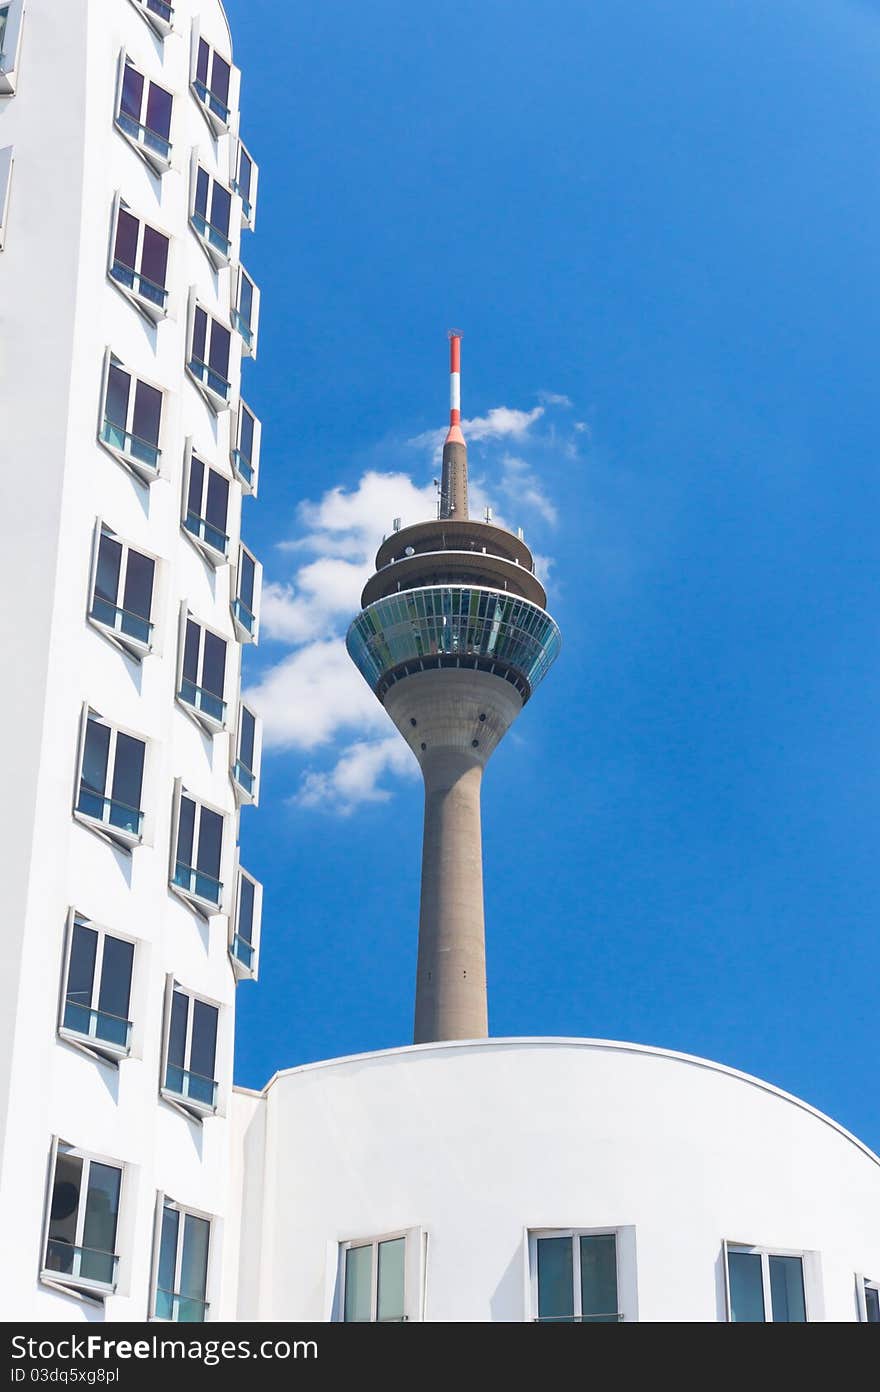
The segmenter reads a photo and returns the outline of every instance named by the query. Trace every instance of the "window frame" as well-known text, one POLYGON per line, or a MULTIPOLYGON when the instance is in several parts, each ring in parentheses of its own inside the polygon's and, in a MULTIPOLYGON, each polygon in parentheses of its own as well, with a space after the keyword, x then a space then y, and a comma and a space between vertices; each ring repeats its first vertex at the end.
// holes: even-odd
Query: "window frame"
MULTIPOLYGON (((177 778, 174 782, 169 873, 169 889, 182 901, 206 920, 218 915, 227 917, 230 872, 232 865, 233 847, 231 843, 230 826, 231 813, 211 803, 195 794, 186 786, 181 778, 177 778), (197 809, 205 808, 221 817, 223 821, 220 860, 219 897, 215 902, 176 882, 177 867, 179 863, 178 854, 181 802, 184 797, 195 803, 197 809)), ((198 860, 197 852, 201 831, 200 819, 197 831, 194 827, 193 859, 198 860)), ((198 867, 190 865, 185 868, 195 873, 198 867)))
POLYGON ((233 548, 233 532, 231 520, 233 514, 234 482, 223 469, 208 460, 205 453, 195 448, 191 436, 185 442, 180 524, 183 532, 204 559, 216 570, 231 563, 231 552, 233 548), (223 551, 213 545, 204 532, 207 528, 218 531, 204 516, 209 481, 206 473, 211 470, 228 483, 226 526, 229 530, 223 534, 226 543, 223 551), (193 457, 197 459, 206 471, 202 491, 202 512, 196 519, 201 526, 197 533, 186 524, 190 515, 189 499, 192 463, 193 457))
POLYGON ((105 350, 99 405, 97 437, 98 443, 105 449, 142 484, 149 486, 154 480, 163 476, 163 440, 167 426, 166 407, 169 397, 167 390, 154 381, 131 368, 108 346, 105 350), (139 458, 123 446, 116 445, 106 435, 107 427, 111 425, 117 430, 123 428, 108 421, 106 413, 110 371, 111 366, 115 366, 130 377, 135 386, 133 391, 130 387, 125 427, 123 431, 124 441, 136 439, 131 430, 136 404, 136 384, 140 383, 160 393, 161 398, 158 440, 155 446, 148 441, 141 442, 156 452, 155 466, 139 458))
POLYGON ((8 225, 13 173, 15 161, 13 145, 0 148, 0 252, 4 249, 8 225))
POLYGON ((231 132, 238 114, 240 91, 240 71, 233 62, 230 53, 229 57, 202 34, 198 18, 193 18, 192 25, 189 90, 215 139, 231 132), (200 38, 204 40, 209 50, 209 82, 213 75, 213 60, 216 52, 229 67, 228 108, 215 95, 210 87, 206 87, 206 96, 202 95, 198 88, 204 85, 197 76, 200 38), (225 110, 225 116, 212 107, 207 98, 210 94, 225 110))
POLYGON ((243 265, 238 264, 233 267, 232 275, 230 320, 233 330, 241 339, 243 356, 256 360, 259 334, 260 304, 260 290, 243 265), (243 280, 247 280, 252 289, 252 302, 251 323, 245 323, 239 307, 243 280))
POLYGON ((81 793, 82 772, 86 746, 86 738, 89 722, 102 725, 110 731, 103 798, 103 803, 111 803, 115 800, 105 791, 112 786, 119 734, 124 735, 143 744, 144 754, 140 801, 144 803, 148 776, 150 741, 146 737, 123 726, 113 723, 86 702, 80 718, 80 734, 76 768, 73 808, 73 818, 113 845, 129 854, 137 847, 146 844, 145 835, 146 814, 144 807, 128 809, 139 814, 139 830, 137 834, 114 826, 80 809, 78 805, 81 793))
POLYGON ((3 47, 0 51, 0 95, 11 95, 15 93, 18 79, 21 53, 21 42, 26 4, 26 0, 9 0, 9 6, 3 38, 3 47))
POLYGON ((238 196, 241 206, 241 224, 243 229, 253 231, 255 227, 259 180, 259 167, 240 136, 235 134, 230 143, 230 188, 238 196), (251 180, 248 199, 242 194, 240 176, 242 150, 251 165, 251 180))
POLYGON ((173 161, 175 120, 174 113, 174 93, 148 75, 128 53, 124 46, 119 55, 113 122, 115 128, 127 143, 159 178, 171 169, 173 161), (132 66, 145 82, 139 115, 145 117, 149 86, 154 85, 171 97, 171 119, 167 138, 149 129, 143 120, 135 121, 126 114, 125 119, 132 121, 137 128, 134 133, 123 124, 121 106, 126 66, 132 66), (152 135, 154 139, 163 143, 167 150, 156 149, 145 142, 145 133, 152 135))
POLYGON ((236 637, 241 644, 249 643, 258 644, 259 638, 263 567, 243 541, 239 540, 237 560, 232 568, 231 579, 230 605, 236 637), (242 568, 241 563, 242 552, 248 556, 254 564, 254 608, 252 612, 240 596, 239 581, 242 568), (253 623, 250 628, 247 623, 240 615, 238 606, 252 615, 253 623))
MULTIPOLYGON (((218 1268, 216 1254, 221 1245, 223 1222, 218 1215, 208 1213, 194 1206, 172 1198, 166 1191, 158 1190, 156 1196, 156 1207, 154 1217, 152 1264, 147 1315, 147 1321, 171 1325, 182 1323, 156 1314, 163 1214, 166 1207, 174 1209, 183 1217, 187 1215, 207 1221, 209 1225, 208 1252, 206 1266, 206 1286, 204 1303, 205 1311, 203 1323, 210 1323, 214 1317, 211 1312, 216 1302, 215 1282, 218 1268)), ((181 1222, 178 1228, 178 1247, 175 1264, 175 1280, 179 1282, 183 1248, 182 1234, 184 1226, 181 1222)), ((181 1298, 176 1292, 172 1292, 177 1298, 181 1298)))
POLYGON ((215 270, 219 270, 231 264, 237 252, 236 239, 233 235, 237 227, 236 204, 240 202, 239 196, 218 175, 213 173, 199 158, 199 151, 196 147, 191 155, 188 221, 193 233, 215 270), (208 194, 208 208, 212 206, 214 184, 218 185, 230 195, 230 215, 225 250, 211 239, 210 231, 222 236, 222 229, 216 227, 207 217, 196 210, 196 199, 198 187, 198 175, 200 168, 207 176, 209 181, 208 194), (204 222, 205 228, 200 227, 199 222, 204 222))
POLYGON ((770 1261, 771 1257, 796 1258, 800 1259, 804 1297, 805 1323, 821 1321, 821 1280, 818 1265, 818 1253, 807 1249, 788 1249, 781 1246, 756 1244, 734 1240, 724 1239, 722 1246, 725 1304, 725 1322, 734 1323, 732 1316, 731 1282, 728 1258, 731 1251, 761 1256, 761 1263, 764 1322, 781 1322, 773 1320, 773 1308, 770 1275, 770 1261))
MULTIPOLYGON (((156 325, 169 317, 171 294, 169 286, 174 280, 173 270, 174 238, 170 233, 137 214, 117 190, 114 196, 112 208, 107 271, 108 279, 131 304, 152 324, 156 325), (133 285, 128 286, 113 273, 116 262, 115 249, 120 211, 125 212, 139 223, 137 260, 142 260, 145 228, 149 228, 168 241, 166 280, 169 284, 154 287, 163 291, 164 297, 160 305, 133 285)), ((138 281, 153 284, 139 269, 126 267, 138 281)))
MULTIPOLYGON (((164 1101, 189 1118, 201 1123, 207 1118, 223 1115, 221 1092, 220 1065, 223 1050, 222 1032, 225 1020, 224 1014, 225 1008, 222 1003, 184 985, 175 978, 172 973, 166 976, 162 1044, 160 1060, 159 1095, 164 1101), (183 1057, 187 1064, 191 1063, 193 1027, 195 1016, 194 1003, 198 1002, 217 1011, 214 1064, 215 1078, 202 1080, 213 1084, 213 1103, 208 1103, 174 1090, 167 1085, 172 1009, 175 992, 188 998, 186 1039, 183 1057)), ((189 1077, 194 1071, 188 1067, 182 1067, 181 1071, 189 1077)))
POLYGON ((262 916, 263 884, 241 865, 239 857, 236 864, 235 877, 235 895, 233 912, 229 917, 228 947, 229 957, 236 980, 245 979, 258 981, 262 916), (242 878, 249 880, 254 887, 254 902, 251 947, 251 961, 242 960, 236 950, 236 943, 239 938, 239 924, 242 878))
POLYGON ((394 1230, 373 1236, 356 1237, 339 1242, 336 1257, 336 1274, 335 1293, 331 1313, 331 1322, 345 1322, 345 1284, 347 1257, 349 1250, 372 1246, 371 1271, 371 1322, 423 1322, 425 1317, 425 1300, 427 1265, 427 1231, 419 1226, 394 1230), (404 1314, 400 1319, 378 1321, 378 1250, 380 1243, 404 1239, 404 1314))
POLYGON ((235 409, 230 438, 230 463, 234 475, 238 480, 245 495, 257 498, 259 479, 261 439, 262 424, 260 420, 239 394, 235 409), (246 411, 253 423, 252 457, 246 460, 241 449, 243 415, 246 411))
POLYGON ((857 1273, 855 1278, 856 1286, 856 1300, 858 1321, 863 1323, 876 1322, 869 1320, 867 1304, 867 1291, 877 1292, 878 1305, 880 1305, 880 1279, 875 1280, 867 1277, 863 1274, 857 1273))
MULTIPOLYGON (((41 1238, 39 1279, 41 1283, 102 1307, 105 1299, 119 1291, 122 1256, 118 1250, 105 1254, 113 1257, 113 1280, 109 1284, 88 1278, 51 1270, 47 1265, 52 1200, 54 1192, 59 1152, 81 1160, 83 1165, 75 1235, 82 1239, 86 1206, 83 1202, 83 1195, 88 1193, 88 1175, 93 1162, 118 1170, 120 1175, 119 1198, 115 1224, 114 1247, 119 1248, 128 1188, 128 1165, 124 1162, 73 1145, 58 1135, 53 1135, 51 1142, 47 1185, 41 1238)), ((77 1250, 83 1250, 81 1241, 71 1245, 77 1250)))
POLYGON ((122 1060, 137 1056, 134 1051, 135 1021, 129 1018, 126 1045, 120 1046, 90 1034, 84 1034, 64 1024, 72 948, 75 928, 79 925, 97 933, 99 942, 96 952, 96 966, 92 984, 91 1004, 87 1007, 90 1014, 100 1014, 97 1004, 104 965, 103 951, 106 938, 112 938, 129 944, 134 948, 129 986, 129 1014, 133 1016, 140 951, 143 944, 129 934, 112 930, 90 918, 72 906, 68 911, 62 967, 57 1031, 60 1038, 94 1058, 117 1067, 122 1060))
MULTIPOLYGON (((196 721, 210 736, 230 729, 230 696, 236 688, 238 673, 234 670, 235 640, 198 618, 184 601, 181 606, 180 635, 178 651, 177 680, 175 698, 184 711, 196 721), (182 693, 183 683, 191 681, 183 675, 187 628, 190 621, 200 629, 197 665, 200 677, 204 677, 205 634, 209 633, 223 641, 226 649, 222 698, 211 692, 206 693, 222 702, 222 715, 218 717, 185 699, 182 693)), ((194 684, 197 693, 202 693, 206 688, 199 682, 194 684)))
MULTIPOLYGON (((94 629, 129 657, 138 662, 158 651, 156 636, 156 622, 152 616, 161 610, 160 586, 162 573, 162 561, 151 553, 116 533, 100 515, 96 520, 94 531, 86 613, 86 620, 94 629), (117 600, 123 595, 130 550, 153 562, 154 567, 150 614, 149 620, 140 620, 149 624, 149 640, 142 641, 135 635, 127 634, 94 614, 95 595, 101 540, 105 534, 123 548, 117 594, 117 600)), ((122 606, 117 604, 117 613, 127 613, 122 606)))
POLYGON ((169 17, 165 18, 149 7, 149 0, 130 0, 150 28, 163 40, 174 30, 174 10, 172 5, 164 0, 154 0, 154 3, 163 4, 170 12, 169 17))
POLYGON ((230 733, 230 776, 238 806, 249 805, 258 806, 259 801, 263 736, 263 720, 249 704, 239 697, 235 724, 230 733), (250 768, 242 762, 240 755, 240 746, 243 722, 241 713, 245 710, 249 711, 254 720, 254 768, 250 768), (252 775, 253 783, 250 788, 240 779, 239 766, 252 775))
POLYGON ((527 1318, 532 1322, 565 1323, 595 1322, 590 1319, 584 1320, 578 1312, 582 1302, 580 1252, 580 1237, 614 1237, 618 1310, 614 1312, 617 1316, 617 1322, 637 1322, 638 1318, 635 1254, 635 1229, 632 1225, 622 1226, 609 1225, 601 1227, 568 1227, 528 1229, 526 1235, 527 1272, 529 1297, 527 1318), (539 1316, 538 1285, 538 1242, 543 1239, 570 1238, 572 1246, 573 1317, 557 1320, 543 1319, 539 1316))
POLYGON ((237 337, 229 324, 198 299, 194 286, 190 292, 188 314, 186 349, 186 370, 191 380, 216 416, 232 408, 236 397, 236 391, 233 383, 234 347, 237 337), (216 323, 222 329, 229 333, 229 357, 226 370, 230 373, 229 379, 223 378, 210 364, 194 358, 194 347, 196 314, 201 309, 209 321, 206 330, 206 354, 210 357, 209 335, 213 334, 212 325, 216 323), (211 376, 224 382, 227 389, 225 394, 219 392, 210 383, 211 376), (204 369, 204 375, 200 372, 199 368, 204 369))

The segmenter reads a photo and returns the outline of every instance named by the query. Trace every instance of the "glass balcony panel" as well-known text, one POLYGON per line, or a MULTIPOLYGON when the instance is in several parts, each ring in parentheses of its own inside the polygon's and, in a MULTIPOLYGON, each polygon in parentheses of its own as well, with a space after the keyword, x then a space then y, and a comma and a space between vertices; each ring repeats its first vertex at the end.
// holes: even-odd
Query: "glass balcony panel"
POLYGON ((233 778, 247 793, 252 794, 255 786, 255 774, 240 760, 236 760, 233 770, 233 778))
POLYGON ((158 154, 163 160, 169 161, 171 153, 171 143, 167 138, 134 119, 129 113, 120 110, 117 116, 117 123, 126 135, 154 153, 158 154))
POLYGON ((174 12, 172 6, 164 0, 145 0, 145 5, 147 9, 169 24, 173 22, 173 16, 174 12))
POLYGON ((253 634, 255 627, 255 616, 241 598, 237 597, 233 602, 233 613, 235 618, 248 633, 253 634))
POLYGON ((176 1065, 167 1064, 165 1086, 168 1091, 176 1094, 183 1099, 190 1100, 202 1106, 213 1108, 216 1104, 217 1082, 176 1065))
POLYGON ((235 934, 233 938, 232 948, 233 956, 243 965, 248 969, 252 968, 254 959, 255 951, 253 946, 245 941, 239 934, 235 934))
POLYGON ((205 519, 188 510, 184 525, 190 533, 224 556, 228 554, 229 537, 220 529, 214 526, 205 519))
POLYGON ((207 364, 195 357, 190 360, 190 369, 197 378, 213 392, 224 400, 228 400, 230 389, 230 383, 207 364))
POLYGON ((112 1289, 115 1282, 115 1272, 118 1259, 115 1254, 86 1247, 78 1247, 58 1239, 49 1239, 47 1243, 45 1269, 50 1272, 107 1287, 112 1289))
POLYGON ((188 893, 213 904, 219 904, 222 896, 222 882, 203 871, 178 861, 175 869, 174 884, 188 893))
POLYGON ((239 448, 232 451, 233 465, 236 471, 245 482, 249 485, 253 484, 254 471, 250 461, 239 448))
POLYGON ((202 80, 197 77, 193 80, 193 86, 201 101, 224 123, 228 122, 230 113, 229 108, 216 94, 212 92, 202 80))
POLYGON ((105 418, 101 433, 101 440, 111 447, 146 465, 153 471, 158 471, 161 450, 155 444, 137 437, 123 427, 105 418))
POLYGON ((229 255, 231 248, 231 241, 221 230, 208 221, 202 213, 195 210, 192 214, 192 221, 199 234, 224 255, 229 255))
POLYGON ((205 1322, 208 1306, 207 1302, 188 1296, 181 1296, 176 1293, 158 1289, 156 1301, 156 1316, 161 1319, 177 1322, 205 1322))
POLYGON ((231 319, 233 326, 240 335, 245 343, 249 348, 252 344, 253 334, 250 326, 239 311, 236 309, 231 310, 231 319))
POLYGON ((118 282, 160 308, 164 308, 168 293, 165 288, 155 283, 139 272, 119 261, 115 260, 111 269, 111 274, 118 282))
POLYGON ((96 596, 94 597, 91 613, 93 618, 114 631, 136 640, 146 646, 150 644, 153 625, 151 621, 96 596))
POLYGON ((207 690, 191 681, 184 679, 181 684, 179 699, 221 724, 225 717, 226 703, 214 693, 207 690))
POLYGON ((77 810, 86 815, 107 825, 126 832, 135 837, 140 837, 143 814, 141 810, 133 808, 120 801, 101 795, 81 784, 77 805, 77 810))
POLYGON ((87 1007, 76 1001, 69 999, 65 1002, 63 1021, 64 1028, 88 1038, 109 1044, 121 1049, 128 1049, 131 1029, 131 1022, 126 1019, 87 1007))

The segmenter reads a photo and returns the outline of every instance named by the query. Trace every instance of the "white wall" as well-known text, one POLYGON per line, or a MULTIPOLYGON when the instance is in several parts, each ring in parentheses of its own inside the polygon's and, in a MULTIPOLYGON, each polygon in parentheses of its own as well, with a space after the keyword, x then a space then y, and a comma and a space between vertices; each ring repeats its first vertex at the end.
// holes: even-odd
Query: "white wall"
MULTIPOLYGON (((128 0, 28 0, 17 94, 0 100, 0 144, 16 147, 12 204, 0 269, 0 423, 4 442, 0 518, 10 619, 5 636, 11 660, 0 694, 6 743, 2 839, 8 867, 0 1023, 0 1059, 12 1061, 10 1075, 0 1074, 0 1122, 8 1123, 0 1187, 0 1228, 5 1238, 0 1297, 6 1318, 69 1319, 101 1317, 101 1311, 38 1284, 50 1136, 57 1134, 76 1146, 130 1165, 119 1294, 107 1300, 107 1318, 146 1318, 156 1191, 220 1216, 228 1206, 228 1125, 223 1117, 194 1124, 158 1098, 165 974, 227 1007, 220 1063, 221 1097, 230 1090, 235 985, 227 954, 227 919, 201 920, 168 890, 173 779, 230 815, 233 839, 238 827, 225 734, 207 738, 175 701, 180 601, 227 638, 237 674, 239 660, 230 613, 230 567, 211 571, 179 528, 184 442, 191 435, 207 460, 228 471, 230 414, 215 417, 184 372, 187 292, 195 284, 200 299, 228 319, 230 271, 215 272, 188 224, 191 149, 228 182, 228 136, 215 141, 189 85, 191 18, 198 14, 202 33, 229 58, 229 31, 219 0, 176 0, 174 33, 162 43, 128 0), (65 922, 69 906, 139 942, 139 1055, 113 1068, 58 1040, 56 1032, 65 922), (82 703, 152 742, 145 790, 146 844, 125 856, 71 818, 82 703), (95 519, 99 514, 119 535, 161 559, 163 569, 157 652, 135 665, 85 621, 95 519), (107 344, 129 366, 168 390, 162 478, 142 487, 96 440, 103 360, 107 344), (136 213, 173 236, 170 315, 153 329, 107 277, 112 202, 118 190, 136 213), (113 125, 119 54, 123 45, 141 69, 174 93, 173 170, 158 179, 113 125)), ((233 482, 230 529, 235 554, 241 493, 233 482)), ((239 390, 233 336, 233 397, 239 390)), ((231 902, 231 855, 225 878, 231 902)))
POLYGON ((855 1320, 855 1273, 880 1276, 880 1160, 833 1122, 768 1085, 706 1061, 632 1045, 591 1041, 526 1039, 421 1046, 307 1066, 276 1074, 258 1105, 249 1095, 237 1103, 237 1128, 247 1165, 238 1312, 239 1319, 318 1320, 327 1318, 338 1243, 421 1226, 428 1234, 426 1318, 433 1321, 518 1321, 528 1318, 525 1229, 635 1227, 639 1319, 649 1321, 715 1321, 724 1316, 722 1240, 819 1252, 825 1319, 855 1320))

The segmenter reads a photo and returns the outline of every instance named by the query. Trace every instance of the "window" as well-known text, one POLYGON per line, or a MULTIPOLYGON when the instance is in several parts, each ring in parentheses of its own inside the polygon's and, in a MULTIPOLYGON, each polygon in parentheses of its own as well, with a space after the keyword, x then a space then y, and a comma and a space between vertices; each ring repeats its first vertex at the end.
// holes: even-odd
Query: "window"
POLYGON ((121 540, 104 524, 99 527, 97 551, 89 612, 89 617, 95 625, 137 659, 150 651, 152 645, 153 625, 151 618, 156 570, 155 560, 121 540))
POLYGON ((372 1238, 351 1240, 340 1245, 339 1264, 333 1315, 334 1320, 346 1322, 390 1322, 421 1321, 424 1317, 424 1300, 427 1250, 427 1234, 418 1227, 372 1238))
POLYGON ((872 1281, 860 1276, 858 1280, 859 1290, 859 1309, 860 1319, 864 1322, 880 1323, 880 1281, 872 1281))
POLYGON ((116 1285, 118 1257, 115 1252, 122 1185, 122 1166, 93 1157, 58 1140, 53 1148, 50 1196, 42 1270, 42 1279, 100 1297, 112 1293, 116 1285))
POLYGON ((3 249, 8 221, 14 154, 13 147, 9 146, 0 149, 0 250, 3 249))
POLYGON ((120 360, 109 354, 106 367, 103 406, 99 439, 106 446, 143 481, 149 482, 158 475, 161 452, 159 445, 162 418, 163 394, 160 389, 139 378, 121 364, 120 360))
POLYGON ((164 317, 168 300, 167 279, 170 238, 134 215, 125 203, 119 200, 116 205, 109 274, 138 308, 145 313, 153 323, 164 317))
POLYGON ((262 885, 240 866, 238 870, 235 912, 231 920, 229 947, 231 960, 237 977, 245 976, 257 980, 262 901, 262 885))
POLYGON ((807 1322, 807 1313, 803 1255, 770 1251, 750 1246, 725 1244, 728 1294, 728 1317, 731 1322, 807 1322))
POLYGON ((215 1080, 219 1007, 183 990, 175 981, 171 986, 167 1014, 165 1060, 162 1094, 198 1117, 213 1114, 216 1109, 218 1085, 215 1080))
POLYGON ((231 330, 193 300, 191 310, 190 351, 188 357, 188 367, 190 372, 214 412, 229 406, 231 387, 229 379, 230 362, 231 330))
POLYGON ((242 543, 239 548, 239 559, 235 574, 235 585, 232 610, 237 632, 242 642, 254 642, 258 641, 259 623, 259 598, 261 585, 262 567, 242 543))
POLYGON ((184 528, 211 564, 216 565, 228 559, 229 539, 227 532, 229 504, 229 480, 217 470, 204 463, 196 454, 190 452, 188 465, 184 472, 185 493, 182 520, 184 528))
POLYGON ((109 838, 127 848, 137 845, 142 839, 143 814, 141 804, 146 748, 145 742, 106 723, 96 712, 89 710, 85 721, 75 813, 81 820, 106 834, 109 838))
POLYGON ((59 1032, 62 1036, 86 1045, 94 1052, 115 1061, 129 1054, 131 1030, 130 1006, 134 952, 134 944, 107 932, 79 914, 73 914, 69 932, 59 1032))
POLYGON ((211 1219, 190 1211, 163 1196, 160 1201, 160 1217, 154 1314, 157 1319, 178 1322, 205 1322, 209 1307, 207 1297, 208 1266, 211 1238, 211 1219))
POLYGON ((255 713, 240 702, 238 723, 234 743, 234 758, 232 766, 232 777, 238 801, 256 805, 258 801, 259 783, 259 771, 261 747, 261 723, 255 713))
POLYGON ((233 70, 229 61, 224 59, 195 29, 194 34, 194 67, 191 86, 214 134, 221 134, 229 125, 232 103, 232 78, 233 70))
POLYGON ((15 93, 24 8, 24 0, 6 0, 6 3, 0 3, 0 96, 15 93))
POLYGON ((258 168, 244 145, 238 138, 231 142, 231 182, 233 191, 240 196, 242 207, 242 225, 250 230, 254 229, 256 208, 258 177, 258 168))
POLYGON ((225 818, 222 814, 196 801, 191 795, 179 789, 177 805, 177 823, 173 858, 172 887, 204 916, 221 911, 223 884, 221 878, 224 844, 225 818))
POLYGON ((174 11, 168 0, 132 0, 132 2, 152 28, 163 38, 172 31, 174 11))
POLYGON ((245 354, 252 358, 256 358, 259 315, 260 291, 240 265, 235 271, 231 317, 232 325, 241 337, 245 354))
POLYGON ((227 658, 227 641, 186 614, 184 622, 180 682, 178 693, 180 701, 190 709, 202 725, 212 733, 222 728, 225 722, 227 707, 225 697, 227 658))
POLYGON ((190 215, 191 224, 202 242, 215 268, 227 264, 232 251, 232 243, 230 234, 232 201, 232 195, 229 189, 205 170, 194 156, 192 175, 192 205, 190 215))
POLYGON ((120 84, 116 123, 119 129, 134 146, 156 173, 160 174, 170 168, 171 150, 170 134, 173 98, 171 93, 146 77, 137 69, 129 58, 123 54, 121 65, 120 84))
POLYGON ((258 479, 261 426, 259 422, 244 402, 239 401, 233 430, 231 456, 232 466, 246 493, 256 496, 258 479))
POLYGON ((618 1322, 624 1318, 618 1294, 617 1253, 617 1237, 615 1233, 564 1231, 532 1236, 531 1255, 534 1317, 540 1322, 618 1322))

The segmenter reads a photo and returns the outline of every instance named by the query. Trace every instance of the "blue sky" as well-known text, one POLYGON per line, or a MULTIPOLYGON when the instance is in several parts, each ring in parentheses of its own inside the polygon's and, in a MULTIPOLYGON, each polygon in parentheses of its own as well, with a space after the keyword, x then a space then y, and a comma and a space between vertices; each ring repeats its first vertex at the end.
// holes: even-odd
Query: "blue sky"
POLYGON ((447 327, 463 328, 463 401, 476 494, 539 552, 565 650, 490 766, 484 784, 484 853, 492 1034, 622 1038, 709 1056, 795 1091, 880 1149, 876 1027, 880 973, 877 358, 880 8, 853 0, 473 1, 283 4, 278 0, 227 0, 242 77, 243 133, 262 169, 258 229, 243 253, 264 294, 259 356, 244 389, 265 425, 260 501, 245 505, 245 536, 266 564, 265 635, 245 674, 268 720, 261 808, 242 815, 243 861, 265 884, 261 983, 239 987, 238 1081, 259 1087, 277 1067, 410 1041, 418 909, 421 800, 415 765, 339 646, 372 552, 396 515, 411 522, 431 510, 434 433, 447 418, 447 327))

